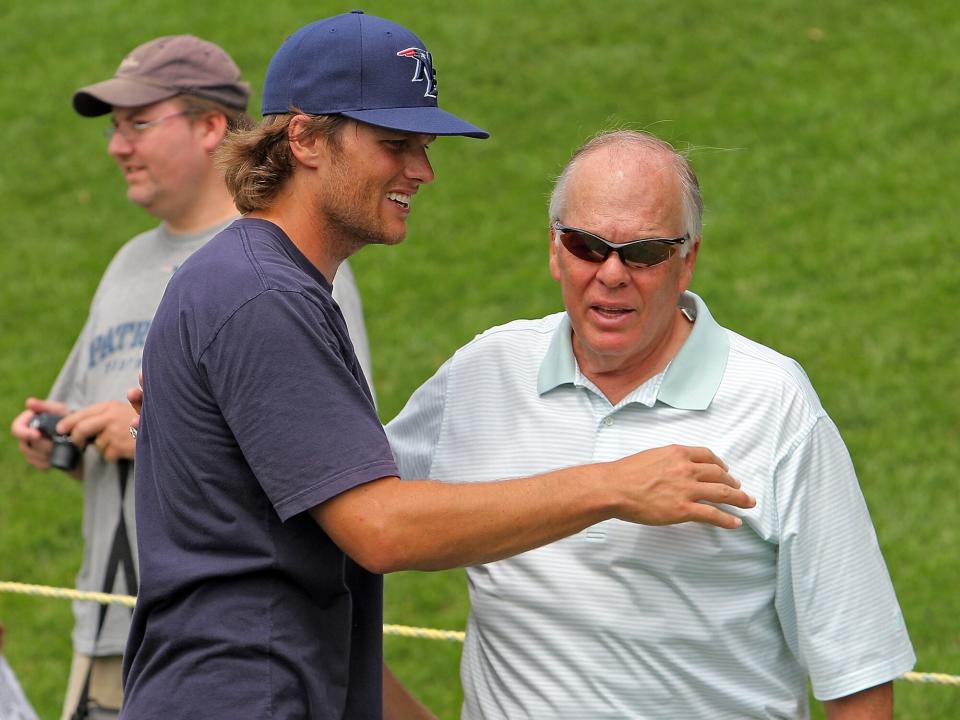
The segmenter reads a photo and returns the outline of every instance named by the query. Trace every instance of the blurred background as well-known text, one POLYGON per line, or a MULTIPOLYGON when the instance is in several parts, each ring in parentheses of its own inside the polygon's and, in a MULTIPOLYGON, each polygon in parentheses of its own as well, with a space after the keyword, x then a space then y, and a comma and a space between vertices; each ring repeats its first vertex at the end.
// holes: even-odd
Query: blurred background
MULTIPOLYGON (((351 260, 363 295, 382 419, 393 418, 411 392, 459 346, 490 325, 560 310, 560 295, 547 271, 546 195, 570 151, 599 130, 618 126, 649 130, 689 152, 706 200, 705 233, 693 286, 722 324, 799 360, 850 447, 918 656, 917 670, 960 674, 960 596, 958 592, 960 425, 960 335, 951 309, 960 295, 958 232, 960 8, 948 0, 847 2, 598 0, 594 2, 489 0, 459 5, 432 0, 401 4, 376 0, 358 6, 411 27, 433 52, 443 106, 492 132, 490 141, 440 138, 430 150, 438 180, 418 193, 403 246, 366 248, 351 260)), ((81 327, 100 274, 121 243, 156 223, 125 199, 123 178, 107 154, 101 130, 108 121, 78 117, 69 104, 75 88, 108 78, 129 49, 160 34, 193 33, 224 46, 259 91, 269 58, 286 36, 311 20, 358 7, 335 2, 255 2, 7 0, 0 8, 0 308, 0 417, 7 428, 29 394, 44 397, 81 327)), ((81 488, 65 476, 28 469, 9 435, 0 444, 0 579, 72 587, 80 556, 81 488)), ((58 716, 69 660, 70 605, 67 601, 0 594, 0 617, 7 627, 7 655, 42 718, 58 716)), ((386 622, 463 630, 467 609, 464 573, 402 573, 387 578, 386 622)), ((443 718, 457 718, 459 644, 387 637, 386 652, 397 673, 443 718)), ((898 717, 960 717, 960 688, 897 682, 898 717)))

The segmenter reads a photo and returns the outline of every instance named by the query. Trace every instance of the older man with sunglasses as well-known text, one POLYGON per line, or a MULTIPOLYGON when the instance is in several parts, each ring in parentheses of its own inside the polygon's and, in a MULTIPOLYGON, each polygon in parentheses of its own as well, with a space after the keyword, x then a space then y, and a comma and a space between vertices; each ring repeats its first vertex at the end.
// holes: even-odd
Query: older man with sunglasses
POLYGON ((461 669, 464 692, 463 718, 808 718, 807 678, 830 718, 889 718, 892 713, 892 679, 912 667, 915 657, 857 480, 843 441, 796 362, 719 326, 700 297, 688 292, 701 240, 702 205, 697 179, 686 159, 665 143, 643 133, 620 131, 599 136, 578 151, 559 177, 550 204, 550 271, 561 287, 566 312, 493 328, 460 350, 417 391, 387 431, 403 476, 465 482, 540 473, 587 462, 605 461, 672 442, 711 448, 759 501, 752 509, 733 509, 744 525, 729 533, 706 525, 640 526, 609 519, 545 547, 509 559, 468 568, 472 606, 461 669))

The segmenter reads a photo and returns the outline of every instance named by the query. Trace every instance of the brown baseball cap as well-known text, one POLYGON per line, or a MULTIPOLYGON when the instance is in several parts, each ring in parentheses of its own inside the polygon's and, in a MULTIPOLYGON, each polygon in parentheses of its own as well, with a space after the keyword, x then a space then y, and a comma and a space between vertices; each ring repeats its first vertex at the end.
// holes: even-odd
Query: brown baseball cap
POLYGON ((219 46, 191 35, 176 35, 160 37, 140 45, 126 56, 111 79, 79 89, 73 96, 73 107, 81 116, 94 117, 110 113, 113 107, 137 107, 152 104, 182 94, 189 94, 219 102, 228 107, 245 111, 250 93, 250 84, 241 79, 240 70, 228 54, 219 46))

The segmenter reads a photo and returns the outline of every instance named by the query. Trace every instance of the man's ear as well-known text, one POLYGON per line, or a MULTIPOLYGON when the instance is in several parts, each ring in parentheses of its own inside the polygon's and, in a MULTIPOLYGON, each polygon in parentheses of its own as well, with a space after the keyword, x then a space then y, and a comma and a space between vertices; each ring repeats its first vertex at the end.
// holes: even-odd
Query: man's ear
POLYGON ((209 153, 213 153, 222 142, 227 132, 227 119, 221 112, 207 112, 202 115, 196 124, 200 126, 203 132, 202 141, 204 149, 209 153))
POLYGON ((321 163, 321 156, 325 150, 325 141, 319 132, 311 134, 305 132, 310 119, 305 115, 296 115, 291 120, 288 127, 288 139, 291 151, 298 163, 311 168, 318 167, 321 163))
POLYGON ((682 266, 679 291, 681 293, 686 291, 691 283, 701 241, 701 237, 697 237, 692 243, 686 256, 681 258, 682 266))
POLYGON ((560 281, 560 272, 558 254, 560 249, 558 246, 554 236, 554 232, 552 224, 548 230, 549 248, 549 266, 551 275, 556 281, 560 281))

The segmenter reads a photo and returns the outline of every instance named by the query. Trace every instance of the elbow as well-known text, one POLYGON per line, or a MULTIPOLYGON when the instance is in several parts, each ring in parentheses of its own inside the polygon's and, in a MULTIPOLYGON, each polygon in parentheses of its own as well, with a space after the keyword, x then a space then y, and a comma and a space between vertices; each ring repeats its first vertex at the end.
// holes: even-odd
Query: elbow
POLYGON ((351 529, 350 536, 342 543, 338 543, 348 556, 367 571, 376 574, 384 574, 403 570, 416 569, 416 563, 401 536, 395 529, 364 522, 351 529))
POLYGON ((369 572, 379 574, 418 568, 418 564, 422 559, 418 555, 424 548, 423 533, 414 519, 400 509, 401 504, 391 496, 384 498, 383 494, 391 491, 395 485, 385 479, 360 486, 311 509, 312 516, 339 548, 355 562, 369 572))
POLYGON ((353 549, 347 553, 355 562, 369 572, 377 574, 385 574, 405 570, 416 569, 406 556, 388 545, 381 545, 364 541, 360 547, 353 549))

